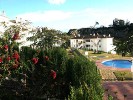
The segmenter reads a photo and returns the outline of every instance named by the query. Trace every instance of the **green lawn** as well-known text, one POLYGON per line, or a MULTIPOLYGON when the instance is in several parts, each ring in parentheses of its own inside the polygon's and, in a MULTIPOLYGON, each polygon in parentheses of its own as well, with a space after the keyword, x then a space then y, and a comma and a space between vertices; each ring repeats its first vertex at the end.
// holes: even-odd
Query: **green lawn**
MULTIPOLYGON (((104 59, 131 59, 131 57, 127 56, 126 57, 122 57, 122 56, 117 54, 113 54, 102 52, 100 54, 96 54, 92 51, 88 51, 88 58, 89 58, 95 61, 97 60, 104 59)), ((81 54, 82 53, 84 56, 85 54, 85 50, 79 50, 81 54)))
MULTIPOLYGON (((94 61, 99 60, 113 59, 131 59, 131 57, 129 56, 122 57, 121 55, 116 54, 112 54, 103 52, 100 54, 94 54, 94 52, 92 51, 88 51, 88 59, 90 59, 94 61)), ((133 78, 132 79, 133 76, 131 72, 129 71, 113 71, 116 77, 119 81, 128 80, 132 80, 133 78)), ((85 54, 85 50, 79 50, 81 54, 82 53, 84 56, 85 54)))
POLYGON ((130 80, 132 80, 133 78, 133 74, 131 72, 127 71, 115 71, 114 73, 116 77, 119 81, 130 80))

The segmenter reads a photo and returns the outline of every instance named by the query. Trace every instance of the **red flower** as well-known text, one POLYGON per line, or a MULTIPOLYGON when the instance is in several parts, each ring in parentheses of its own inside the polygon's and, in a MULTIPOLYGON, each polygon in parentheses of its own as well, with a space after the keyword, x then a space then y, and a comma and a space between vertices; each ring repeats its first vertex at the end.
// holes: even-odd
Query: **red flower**
POLYGON ((17 51, 15 51, 12 57, 17 60, 19 60, 20 57, 17 51))
POLYGON ((49 59, 49 57, 47 56, 45 56, 45 60, 48 61, 49 59))
POLYGON ((5 51, 8 51, 8 45, 4 45, 4 47, 3 47, 5 51))
POLYGON ((1 57, 0 59, 0 63, 4 62, 3 61, 1 57))
POLYGON ((35 64, 38 62, 38 58, 32 58, 32 62, 35 64))
POLYGON ((13 37, 13 40, 16 40, 20 38, 19 35, 19 33, 15 33, 13 37))
POLYGON ((9 55, 6 59, 8 61, 12 60, 11 59, 9 55))
POLYGON ((51 75, 54 80, 56 77, 56 72, 53 70, 51 70, 51 72, 50 77, 51 75))

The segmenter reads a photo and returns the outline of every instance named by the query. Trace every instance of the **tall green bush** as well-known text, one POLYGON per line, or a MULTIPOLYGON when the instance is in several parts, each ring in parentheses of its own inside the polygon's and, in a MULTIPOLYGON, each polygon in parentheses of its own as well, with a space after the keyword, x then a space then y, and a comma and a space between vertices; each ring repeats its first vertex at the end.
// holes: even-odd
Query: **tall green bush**
POLYGON ((54 48, 43 50, 37 49, 33 49, 29 47, 22 47, 22 48, 19 52, 19 67, 16 69, 14 74, 8 76, 8 72, 6 75, 10 78, 11 77, 16 80, 10 80, 2 81, 3 86, 0 86, 0 92, 4 90, 4 92, 0 97, 7 97, 10 95, 12 98, 14 95, 14 98, 19 96, 25 98, 25 97, 29 97, 28 99, 36 98, 43 99, 51 98, 62 99, 68 98, 68 96, 70 93, 70 87, 71 85, 74 89, 76 96, 80 98, 94 98, 91 100, 97 100, 97 98, 102 98, 101 78, 99 74, 96 66, 95 63, 90 61, 83 56, 76 52, 73 58, 69 57, 66 50, 62 48, 54 48), (12 83, 14 84, 12 88, 13 89, 10 90, 8 85, 11 85, 12 83), (13 91, 12 90, 15 90, 17 94, 13 91), (79 92, 84 91, 81 93, 79 92), (8 83, 9 83, 11 84, 7 84, 8 83), (4 88, 7 87, 6 89, 4 88), (20 90, 21 87, 21 92, 20 90))
POLYGON ((61 98, 65 98, 67 94, 69 93, 65 91, 67 87, 67 91, 69 87, 70 86, 66 86, 66 83, 64 75, 66 71, 66 61, 68 60, 68 56, 66 50, 62 48, 54 48, 47 50, 35 50, 31 48, 27 47, 23 47, 21 51, 21 53, 23 61, 27 67, 26 73, 27 77, 27 86, 28 86, 30 90, 28 96, 32 96, 31 95, 36 97, 37 96, 43 97, 44 95, 50 97, 61 98), (56 78, 54 79, 52 79, 50 75, 51 71, 51 70, 56 72, 56 78), (31 61, 32 58, 37 58, 38 60, 39 61, 35 64, 34 65, 31 61))
POLYGON ((77 89, 81 87, 79 86, 82 86, 84 82, 86 83, 89 89, 91 89, 93 93, 90 94, 93 94, 93 96, 97 97, 102 100, 103 92, 103 90, 101 84, 101 78, 98 70, 97 69, 97 68, 94 62, 89 61, 88 59, 83 56, 78 56, 77 54, 74 58, 70 58, 67 63, 66 72, 66 78, 67 82, 71 84, 73 87, 77 89))
POLYGON ((69 95, 68 100, 102 100, 101 96, 100 95, 96 95, 96 91, 94 91, 94 88, 92 84, 89 88, 88 86, 84 81, 83 84, 81 84, 79 88, 71 87, 70 96, 69 95))

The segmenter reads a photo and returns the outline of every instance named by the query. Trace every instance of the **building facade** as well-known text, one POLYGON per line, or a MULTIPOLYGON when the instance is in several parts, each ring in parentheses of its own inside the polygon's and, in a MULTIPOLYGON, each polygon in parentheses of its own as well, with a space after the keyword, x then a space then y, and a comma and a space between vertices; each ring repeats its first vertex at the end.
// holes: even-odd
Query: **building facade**
POLYGON ((70 39, 70 47, 72 48, 81 49, 85 48, 89 50, 98 51, 110 52, 114 52, 113 39, 114 38, 109 35, 108 36, 102 35, 100 35, 96 34, 98 35, 92 34, 94 35, 85 36, 81 36, 70 39))
POLYGON ((0 14, 0 36, 2 36, 5 31, 6 30, 10 27, 14 25, 15 26, 19 26, 20 28, 19 35, 22 37, 18 40, 16 41, 22 44, 19 45, 19 47, 26 46, 31 46, 29 45, 33 42, 27 41, 27 37, 33 36, 32 35, 30 32, 35 29, 30 23, 29 21, 28 23, 28 21, 21 18, 17 18, 16 16, 16 19, 12 20, 9 19, 6 15, 4 11, 0 14))

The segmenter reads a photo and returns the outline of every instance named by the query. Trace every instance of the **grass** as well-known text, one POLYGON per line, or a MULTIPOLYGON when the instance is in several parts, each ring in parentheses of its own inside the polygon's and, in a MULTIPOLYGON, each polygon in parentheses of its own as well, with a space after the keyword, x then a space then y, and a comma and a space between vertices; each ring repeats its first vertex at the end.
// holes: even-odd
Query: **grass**
POLYGON ((132 73, 128 71, 114 71, 114 73, 116 77, 119 81, 130 80, 132 80, 132 73))
MULTIPOLYGON (((95 61, 97 60, 104 59, 102 60, 107 59, 130 59, 130 57, 129 56, 123 57, 122 56, 117 54, 113 54, 102 52, 99 54, 97 54, 92 51, 88 51, 88 58, 89 58, 95 61)), ((84 56, 85 52, 84 50, 83 50, 79 50, 81 54, 82 53, 84 56)))
MULTIPOLYGON (((90 59, 94 61, 99 60, 115 59, 131 59, 131 57, 129 56, 122 57, 122 56, 117 54, 113 54, 102 52, 99 54, 94 54, 94 52, 92 51, 88 51, 88 59, 90 59)), ((133 78, 133 76, 131 72, 129 71, 119 71, 115 70, 117 71, 114 70, 113 72, 116 77, 119 81, 130 80, 132 80, 133 78)), ((83 50, 79 50, 81 54, 82 53, 84 56, 85 52, 84 50, 83 50)))

